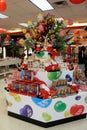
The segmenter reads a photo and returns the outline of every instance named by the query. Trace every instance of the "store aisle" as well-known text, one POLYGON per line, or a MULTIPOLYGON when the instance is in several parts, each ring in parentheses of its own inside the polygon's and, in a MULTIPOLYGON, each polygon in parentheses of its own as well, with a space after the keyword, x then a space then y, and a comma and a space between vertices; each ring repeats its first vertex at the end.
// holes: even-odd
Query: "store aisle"
POLYGON ((24 121, 22 121, 18 119, 8 116, 6 108, 6 101, 4 88, 6 85, 4 79, 1 79, 0 82, 0 129, 3 130, 46 130, 44 129, 49 130, 55 130, 53 129, 58 130, 68 130, 66 129, 73 130, 86 130, 87 128, 87 117, 86 119, 82 119, 77 121, 75 121, 68 123, 60 125, 54 126, 49 128, 45 128, 34 125, 30 123, 28 123, 24 121))

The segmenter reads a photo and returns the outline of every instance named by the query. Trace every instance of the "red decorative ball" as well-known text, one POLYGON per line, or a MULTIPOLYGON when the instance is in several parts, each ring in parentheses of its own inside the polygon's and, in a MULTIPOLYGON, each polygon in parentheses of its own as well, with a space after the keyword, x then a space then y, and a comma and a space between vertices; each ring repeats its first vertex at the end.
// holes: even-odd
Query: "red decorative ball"
POLYGON ((0 0, 0 12, 2 12, 6 10, 7 6, 6 1, 4 0, 0 0))
POLYGON ((69 1, 73 4, 80 4, 84 2, 86 0, 71 0, 69 1))
POLYGON ((0 28, 0 34, 2 34, 6 33, 6 30, 2 28, 0 28))

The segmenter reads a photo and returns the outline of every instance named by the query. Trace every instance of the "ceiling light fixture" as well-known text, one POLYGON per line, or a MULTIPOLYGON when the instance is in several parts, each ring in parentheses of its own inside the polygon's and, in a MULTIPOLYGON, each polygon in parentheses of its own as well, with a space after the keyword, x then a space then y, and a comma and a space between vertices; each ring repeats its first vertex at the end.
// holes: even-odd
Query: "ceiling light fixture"
POLYGON ((23 30, 19 29, 14 29, 12 30, 8 30, 7 33, 11 33, 20 32, 23 30))
POLYGON ((3 19, 7 18, 9 17, 0 13, 0 18, 3 19))
POLYGON ((28 27, 28 24, 26 23, 20 23, 18 24, 24 27, 28 27))
POLYGON ((75 22, 71 25, 68 25, 68 27, 72 27, 79 26, 87 26, 87 23, 83 23, 75 22))
POLYGON ((42 10, 43 11, 51 10, 54 9, 51 5, 47 0, 28 0, 31 2, 36 6, 42 10))

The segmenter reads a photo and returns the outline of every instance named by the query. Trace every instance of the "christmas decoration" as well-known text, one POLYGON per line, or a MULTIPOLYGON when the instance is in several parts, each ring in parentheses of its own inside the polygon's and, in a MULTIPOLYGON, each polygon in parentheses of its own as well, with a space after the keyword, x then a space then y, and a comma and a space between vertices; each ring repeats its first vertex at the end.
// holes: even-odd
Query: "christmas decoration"
POLYGON ((0 12, 2 12, 6 10, 7 6, 6 1, 4 0, 0 0, 0 12))
POLYGON ((84 0, 71 0, 69 1, 73 4, 80 4, 86 1, 84 0))

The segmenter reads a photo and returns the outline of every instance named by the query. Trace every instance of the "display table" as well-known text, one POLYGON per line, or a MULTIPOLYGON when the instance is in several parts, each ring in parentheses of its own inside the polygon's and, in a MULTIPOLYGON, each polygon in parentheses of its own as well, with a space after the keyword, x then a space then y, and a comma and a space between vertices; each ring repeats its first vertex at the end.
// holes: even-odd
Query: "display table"
POLYGON ((19 67, 17 66, 21 64, 21 59, 17 58, 6 58, 4 59, 0 59, 0 67, 4 67, 3 66, 5 67, 4 72, 0 73, 0 75, 4 75, 3 74, 5 75, 10 72, 13 72, 9 70, 9 67, 11 65, 17 65, 15 66, 19 67), (5 69, 7 69, 8 67, 8 70, 5 69))
POLYGON ((25 95, 10 92, 6 91, 7 108, 8 114, 9 115, 13 117, 15 117, 25 121, 30 122, 37 125, 44 127, 48 127, 56 125, 67 122, 75 120, 84 118, 86 117, 87 109, 87 92, 80 92, 77 94, 70 96, 63 97, 52 99, 42 99, 34 97, 32 97, 25 95))

